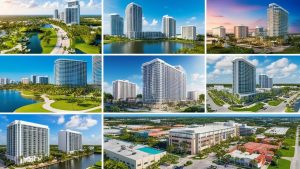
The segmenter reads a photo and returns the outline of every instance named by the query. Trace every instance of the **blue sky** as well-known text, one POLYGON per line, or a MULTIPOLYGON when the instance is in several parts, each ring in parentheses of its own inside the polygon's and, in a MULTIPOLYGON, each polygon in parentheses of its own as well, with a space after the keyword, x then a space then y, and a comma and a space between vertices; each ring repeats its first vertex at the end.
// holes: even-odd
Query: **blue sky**
POLYGON ((122 16, 125 21, 125 8, 130 2, 134 2, 142 6, 143 10, 143 15, 144 19, 143 30, 146 31, 161 31, 161 20, 164 15, 168 15, 174 17, 176 20, 177 34, 180 34, 180 26, 187 25, 196 25, 198 33, 204 34, 204 0, 187 0, 181 1, 175 0, 104 0, 104 7, 105 5, 104 14, 104 19, 103 23, 104 27, 104 34, 110 34, 110 21, 109 14, 113 13, 117 13, 122 16))
POLYGON ((239 0, 207 0, 207 27, 208 31, 211 31, 211 28, 216 27, 221 25, 226 27, 226 31, 231 32, 233 31, 233 26, 242 24, 249 26, 251 30, 257 26, 262 26, 266 28, 267 20, 267 8, 270 3, 276 3, 281 6, 289 12, 289 32, 294 33, 300 32, 300 9, 299 11, 300 1, 298 0, 239 0))
MULTIPOLYGON (((54 9, 59 9, 59 11, 63 11, 64 8, 66 4, 67 0, 1 0, 0 3, 0 15, 53 15, 54 11, 54 9)), ((101 15, 102 4, 102 0, 80 0, 80 9, 81 15, 85 15, 89 14, 96 15, 101 15)))
POLYGON ((24 115, 26 114, 20 115, 15 114, 13 115, 9 114, 5 115, 3 113, 0 117, 0 145, 6 144, 6 128, 9 124, 15 120, 21 120, 29 122, 36 123, 49 126, 50 130, 50 144, 58 144, 58 135, 57 135, 60 130, 66 129, 70 129, 76 131, 81 132, 83 136, 83 145, 100 145, 102 141, 102 136, 101 132, 102 120, 101 115, 45 115, 47 114, 39 115, 33 115, 35 114, 28 115, 24 115))
POLYGON ((36 56, 38 55, 32 56, 15 56, 11 55, 9 56, 4 56, 0 57, 0 78, 4 78, 5 77, 11 79, 11 80, 20 81, 21 78, 25 77, 29 77, 34 74, 37 75, 42 75, 49 76, 51 80, 51 83, 53 83, 54 77, 54 61, 59 58, 72 59, 86 61, 87 63, 88 83, 92 83, 92 57, 90 56, 36 56))
MULTIPOLYGON (((246 59, 253 63, 256 67, 257 82, 258 84, 258 74, 265 74, 273 78, 273 83, 300 83, 300 72, 299 68, 300 64, 300 59, 296 56, 245 56, 246 59)), ((215 56, 209 55, 211 56, 207 56, 207 83, 232 83, 232 60, 237 56, 231 56, 213 55, 215 56)))
POLYGON ((172 65, 181 65, 185 69, 187 76, 187 91, 191 90, 195 90, 199 91, 204 92, 205 83, 204 56, 145 56, 105 56, 104 61, 104 91, 111 93, 112 89, 112 82, 115 80, 128 80, 137 84, 138 87, 136 92, 141 93, 142 91, 142 78, 141 67, 143 63, 150 61, 156 58, 159 58, 172 65))

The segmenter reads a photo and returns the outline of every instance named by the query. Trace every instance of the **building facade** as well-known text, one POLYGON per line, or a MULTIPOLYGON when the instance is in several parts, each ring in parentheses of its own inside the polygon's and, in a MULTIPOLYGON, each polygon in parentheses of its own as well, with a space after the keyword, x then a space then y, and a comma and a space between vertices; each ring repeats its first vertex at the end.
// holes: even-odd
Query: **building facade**
POLYGON ((67 6, 65 7, 64 16, 64 22, 67 24, 80 24, 80 5, 79 0, 71 0, 67 2, 67 6))
POLYGON ((260 75, 259 76, 259 87, 262 88, 272 88, 273 86, 273 79, 269 77, 266 75, 262 75, 264 74, 260 75))
POLYGON ((60 150, 67 153, 73 153, 74 151, 78 151, 82 150, 82 134, 79 132, 74 131, 70 130, 61 130, 59 133, 58 138, 58 142, 59 150, 60 150))
POLYGON ((225 38, 226 36, 226 28, 222 26, 218 26, 220 27, 213 28, 212 31, 212 35, 216 37, 225 38))
POLYGON ((142 65, 143 85, 143 101, 150 104, 161 103, 173 102, 186 100, 186 74, 184 70, 181 66, 173 66, 160 59, 154 59, 154 60, 147 62, 142 65))
POLYGON ((54 14, 53 18, 55 19, 59 19, 59 14, 58 9, 56 9, 54 10, 54 14))
POLYGON ((199 100, 199 96, 201 93, 197 91, 188 91, 187 94, 187 100, 194 101, 195 101, 199 100))
POLYGON ((240 97, 253 95, 254 94, 256 93, 256 67, 251 63, 245 59, 243 58, 237 58, 232 61, 233 65, 233 94, 238 94, 240 97))
POLYGON ((234 30, 235 38, 239 39, 246 38, 247 38, 249 33, 248 26, 234 26, 234 30))
POLYGON ((166 15, 164 17, 163 15, 162 22, 162 32, 166 38, 172 38, 176 37, 176 21, 173 17, 166 15))
POLYGON ((49 77, 47 76, 37 76, 37 83, 40 84, 49 84, 49 77))
POLYGON ((7 146, 6 157, 14 162, 18 165, 28 162, 33 162, 40 159, 44 156, 49 156, 50 152, 49 135, 49 127, 44 125, 28 122, 16 120, 8 125, 7 130, 7 146))
POLYGON ((67 59, 57 59, 55 62, 54 70, 55 82, 56 85, 67 86, 83 86, 87 85, 87 62, 83 61, 67 59))
POLYGON ((101 56, 93 56, 93 64, 92 62, 93 67, 92 70, 93 70, 92 74, 93 78, 93 84, 97 86, 100 86, 101 89, 102 83, 102 60, 101 56))
POLYGON ((0 85, 6 85, 11 83, 11 80, 7 78, 0 78, 0 85))
POLYGON ((192 40, 196 40, 196 27, 194 26, 182 26, 181 29, 181 33, 182 39, 192 40))
POLYGON ((21 83, 24 84, 30 84, 30 79, 26 77, 22 78, 21 79, 21 83))
POLYGON ((141 6, 137 4, 132 2, 133 3, 128 4, 125 11, 126 26, 127 30, 127 34, 126 34, 129 39, 135 39, 138 37, 138 33, 142 32, 142 8, 141 6))
POLYGON ((221 142, 233 137, 239 136, 239 132, 237 123, 231 122, 221 122, 219 123, 214 123, 202 125, 194 125, 183 128, 173 129, 172 128, 169 132, 169 145, 173 145, 176 149, 177 146, 178 148, 183 146, 180 145, 184 144, 188 144, 186 146, 186 150, 188 154, 194 155, 201 151, 214 145, 220 144, 221 142))
POLYGON ((118 14, 110 14, 111 23, 110 27, 111 25, 111 35, 116 36, 123 36, 124 32, 124 22, 123 17, 122 17, 118 14))
POLYGON ((270 3, 267 10, 267 20, 268 32, 268 36, 272 37, 283 36, 287 35, 288 33, 288 18, 289 12, 280 6, 275 3, 270 3))
POLYGON ((136 84, 128 81, 129 80, 117 80, 113 82, 113 94, 114 100, 125 100, 131 98, 136 98, 136 84))

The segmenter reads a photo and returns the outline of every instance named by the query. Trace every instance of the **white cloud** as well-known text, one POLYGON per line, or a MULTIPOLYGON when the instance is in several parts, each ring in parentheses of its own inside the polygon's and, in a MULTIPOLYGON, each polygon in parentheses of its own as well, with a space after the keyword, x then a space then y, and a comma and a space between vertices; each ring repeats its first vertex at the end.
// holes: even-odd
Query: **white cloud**
POLYGON ((298 66, 296 64, 292 63, 286 58, 283 58, 278 60, 274 62, 273 62, 265 68, 267 69, 266 72, 269 76, 277 78, 284 78, 290 76, 297 71, 298 66))
POLYGON ((145 17, 142 17, 142 20, 143 26, 147 26, 149 24, 145 17))
POLYGON ((51 9, 55 8, 59 8, 59 2, 55 1, 57 2, 46 1, 48 2, 46 2, 42 5, 44 9, 45 8, 51 8, 51 9))
POLYGON ((225 56, 219 55, 215 55, 213 56, 207 56, 206 59, 207 63, 210 64, 214 64, 215 63, 223 57, 225 56))
POLYGON ((159 22, 155 19, 153 19, 151 24, 149 25, 152 26, 156 26, 158 23, 159 22))
POLYGON ((85 7, 85 2, 83 1, 81 1, 79 2, 81 7, 85 7))
POLYGON ((58 124, 63 124, 65 121, 65 119, 63 115, 59 117, 57 123, 58 124))
POLYGON ((73 129, 81 130, 85 130, 89 129, 89 128, 94 126, 97 125, 98 121, 97 120, 90 117, 82 117, 78 115, 75 115, 70 118, 70 119, 71 120, 66 123, 66 128, 73 129))

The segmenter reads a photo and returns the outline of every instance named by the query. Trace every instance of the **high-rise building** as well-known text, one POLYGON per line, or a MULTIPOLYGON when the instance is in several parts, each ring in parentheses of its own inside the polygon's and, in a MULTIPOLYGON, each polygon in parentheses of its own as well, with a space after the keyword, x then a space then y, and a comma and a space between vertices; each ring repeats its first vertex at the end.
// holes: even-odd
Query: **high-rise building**
POLYGON ((261 36, 262 37, 266 35, 265 32, 264 28, 262 27, 257 26, 255 29, 255 36, 261 36))
POLYGON ((57 59, 55 62, 54 71, 55 81, 54 81, 56 85, 67 86, 83 86, 87 85, 87 62, 78 60, 64 59, 57 59))
POLYGON ((117 80, 113 82, 113 96, 115 100, 125 100, 131 98, 136 98, 136 84, 128 81, 129 80, 117 80))
POLYGON ((122 17, 118 14, 110 14, 111 23, 110 27, 111 25, 111 35, 118 36, 123 36, 124 32, 124 21, 122 17))
POLYGON ((7 78, 0 78, 0 85, 6 85, 11 83, 11 80, 7 78))
POLYGON ((24 84, 29 84, 30 83, 30 79, 26 77, 22 78, 21 79, 21 83, 24 84))
POLYGON ((262 88, 272 88, 273 86, 273 82, 272 78, 271 78, 266 75, 259 75, 259 87, 262 88))
POLYGON ((64 16, 65 16, 64 12, 61 12, 60 15, 60 20, 64 21, 64 16))
POLYGON ((37 83, 40 84, 49 84, 49 77, 47 76, 37 76, 37 83))
POLYGON ((32 84, 36 84, 37 82, 37 76, 35 75, 31 75, 31 82, 32 84))
POLYGON ((188 126, 183 128, 179 128, 171 129, 169 132, 169 145, 173 145, 175 148, 180 147, 181 147, 181 143, 186 143, 187 145, 185 150, 186 150, 188 154, 194 155, 212 146, 219 144, 224 141, 225 141, 230 138, 239 136, 239 126, 240 124, 229 121, 231 122, 218 122, 202 125, 196 125, 188 126))
POLYGON ((53 18, 55 19, 59 19, 58 9, 56 9, 54 10, 54 14, 53 18))
POLYGON ((248 31, 248 26, 234 26, 234 30, 235 38, 240 39, 248 37, 249 29, 248 31))
POLYGON ((173 17, 166 15, 164 17, 163 15, 162 22, 162 32, 164 35, 164 36, 168 38, 172 38, 176 37, 176 21, 173 17))
POLYGON ((92 73, 93 79, 93 84, 101 87, 102 85, 102 60, 101 56, 93 56, 93 69, 92 67, 93 71, 92 73))
POLYGON ((196 91, 188 91, 187 94, 187 100, 195 101, 199 100, 199 98, 200 92, 196 91))
POLYGON ((64 22, 67 24, 80 24, 80 5, 79 0, 70 0, 67 2, 67 6, 65 7, 64 18, 64 22))
POLYGON ((225 38, 226 36, 226 31, 225 27, 222 26, 218 26, 220 27, 212 28, 212 35, 216 37, 225 38))
POLYGON ((182 26, 181 29, 181 33, 182 39, 192 40, 196 40, 196 27, 194 26, 182 26))
POLYGON ((256 67, 251 63, 245 59, 240 57, 238 58, 237 58, 232 61, 233 65, 233 92, 234 94, 238 94, 240 97, 252 95, 256 93, 256 67))
POLYGON ((178 101, 186 100, 186 74, 184 70, 181 66, 173 66, 160 59, 154 59, 154 60, 147 62, 142 65, 143 85, 143 99, 145 103, 162 103, 178 101))
POLYGON ((82 150, 82 134, 79 132, 74 131, 70 130, 61 130, 59 133, 58 138, 58 142, 59 150, 60 150, 67 153, 74 153, 72 152, 76 151, 82 150))
POLYGON ((130 39, 134 39, 141 38, 137 35, 141 32, 142 32, 142 12, 142 7, 139 5, 132 2, 133 3, 128 4, 126 8, 125 12, 127 32, 127 37, 130 39))
POLYGON ((37 160, 41 160, 42 156, 49 156, 50 152, 49 135, 49 127, 44 125, 28 122, 16 120, 8 125, 7 130, 7 144, 6 157, 11 160, 15 162, 17 165, 22 164, 28 162, 33 162, 37 160))
POLYGON ((267 16, 268 36, 272 37, 283 36, 288 34, 288 18, 289 12, 280 6, 275 3, 270 3, 267 10, 267 16))

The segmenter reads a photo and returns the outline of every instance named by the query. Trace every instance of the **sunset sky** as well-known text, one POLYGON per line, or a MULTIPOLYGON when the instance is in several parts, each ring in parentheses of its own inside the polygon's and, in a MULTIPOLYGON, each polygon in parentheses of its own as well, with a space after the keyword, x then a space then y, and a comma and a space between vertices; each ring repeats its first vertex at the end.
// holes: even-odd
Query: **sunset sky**
POLYGON ((299 8, 300 4, 300 1, 294 0, 243 0, 207 0, 207 31, 210 32, 212 28, 220 26, 224 26, 226 28, 226 32, 230 33, 233 32, 234 26, 238 25, 242 25, 249 26, 249 29, 253 29, 257 26, 262 26, 266 29, 267 21, 267 10, 268 4, 272 3, 276 3, 286 9, 289 13, 289 32, 291 33, 300 32, 300 12, 299 8))

